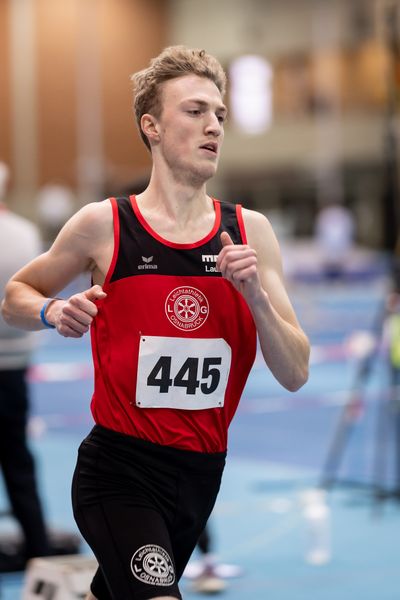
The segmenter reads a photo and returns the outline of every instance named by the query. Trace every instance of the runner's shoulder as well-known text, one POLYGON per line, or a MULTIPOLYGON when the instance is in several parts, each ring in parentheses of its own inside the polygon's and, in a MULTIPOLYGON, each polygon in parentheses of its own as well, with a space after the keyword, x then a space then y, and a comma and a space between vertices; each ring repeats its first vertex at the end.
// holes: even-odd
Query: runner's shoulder
POLYGON ((102 201, 89 203, 82 207, 71 219, 71 224, 80 236, 99 239, 100 238, 107 237, 112 233, 113 227, 112 207, 109 199, 107 199, 102 201))
POLYGON ((245 226, 248 238, 262 243, 274 237, 273 230, 270 222, 266 216, 260 212, 253 210, 243 208, 242 213, 245 226))

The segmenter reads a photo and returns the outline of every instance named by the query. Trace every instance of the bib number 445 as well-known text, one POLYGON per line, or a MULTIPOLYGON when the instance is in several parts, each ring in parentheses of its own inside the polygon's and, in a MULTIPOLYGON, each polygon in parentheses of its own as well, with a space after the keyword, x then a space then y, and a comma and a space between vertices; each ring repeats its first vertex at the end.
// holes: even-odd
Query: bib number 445
POLYGON ((198 387, 203 394, 211 394, 216 390, 220 381, 221 375, 219 368, 222 362, 222 357, 206 357, 202 360, 201 377, 199 380, 199 363, 200 359, 196 357, 188 357, 174 377, 171 377, 171 368, 172 356, 161 356, 152 370, 147 379, 147 385, 158 387, 160 393, 168 393, 171 386, 185 388, 188 395, 196 394, 198 387))
POLYGON ((219 407, 223 406, 231 362, 231 348, 223 338, 189 338, 146 336, 140 338, 136 392, 136 405, 141 408, 171 408, 187 410, 196 410, 219 407))

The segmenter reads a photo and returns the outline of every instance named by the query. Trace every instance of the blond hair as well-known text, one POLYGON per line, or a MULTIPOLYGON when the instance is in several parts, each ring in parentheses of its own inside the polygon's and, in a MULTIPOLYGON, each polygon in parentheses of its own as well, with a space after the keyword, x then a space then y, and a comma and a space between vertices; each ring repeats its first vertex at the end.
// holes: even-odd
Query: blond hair
POLYGON ((184 46, 172 46, 164 49, 161 54, 151 60, 149 67, 138 72, 131 76, 134 86, 134 112, 140 134, 146 146, 150 149, 149 141, 141 128, 141 115, 148 113, 159 119, 162 108, 160 86, 164 81, 192 74, 210 79, 216 86, 223 97, 226 90, 226 75, 219 61, 211 55, 200 49, 191 49, 184 46))

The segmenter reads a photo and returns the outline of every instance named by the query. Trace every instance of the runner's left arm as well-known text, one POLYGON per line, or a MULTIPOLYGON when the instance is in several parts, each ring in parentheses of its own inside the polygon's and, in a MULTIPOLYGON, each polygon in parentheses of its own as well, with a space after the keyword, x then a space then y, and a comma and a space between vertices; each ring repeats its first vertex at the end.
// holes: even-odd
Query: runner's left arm
POLYGON ((226 231, 221 236, 223 247, 218 258, 217 265, 223 275, 242 293, 248 304, 254 319, 264 360, 277 380, 288 390, 296 391, 307 381, 310 346, 307 338, 299 324, 285 288, 279 244, 268 220, 262 214, 249 210, 242 210, 248 241, 247 245, 234 245, 226 231))

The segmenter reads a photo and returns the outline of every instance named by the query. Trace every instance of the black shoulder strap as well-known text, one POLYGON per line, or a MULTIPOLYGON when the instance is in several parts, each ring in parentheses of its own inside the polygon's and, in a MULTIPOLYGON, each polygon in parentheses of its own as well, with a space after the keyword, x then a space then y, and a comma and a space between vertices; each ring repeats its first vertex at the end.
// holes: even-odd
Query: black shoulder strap
POLYGON ((230 236, 232 240, 235 244, 242 244, 245 242, 242 238, 240 227, 238 222, 237 213, 237 205, 231 203, 225 202, 220 202, 221 212, 221 220, 220 231, 226 231, 230 236))

